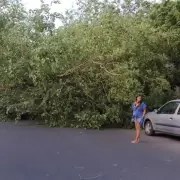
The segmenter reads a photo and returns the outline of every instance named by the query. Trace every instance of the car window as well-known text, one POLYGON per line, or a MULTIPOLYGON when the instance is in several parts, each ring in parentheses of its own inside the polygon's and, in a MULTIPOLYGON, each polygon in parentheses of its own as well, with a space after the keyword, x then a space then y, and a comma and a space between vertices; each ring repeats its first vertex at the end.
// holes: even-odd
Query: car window
POLYGON ((180 115, 180 109, 179 107, 177 114, 180 115))
POLYGON ((179 104, 179 102, 171 102, 167 104, 162 107, 158 112, 158 114, 174 114, 179 104))

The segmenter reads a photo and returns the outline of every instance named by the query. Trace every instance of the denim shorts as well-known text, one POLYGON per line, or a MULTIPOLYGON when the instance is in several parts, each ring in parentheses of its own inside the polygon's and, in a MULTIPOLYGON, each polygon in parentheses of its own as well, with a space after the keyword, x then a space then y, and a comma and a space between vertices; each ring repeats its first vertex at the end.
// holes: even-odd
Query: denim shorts
POLYGON ((133 117, 132 120, 132 122, 137 122, 141 124, 141 120, 143 120, 141 118, 137 118, 133 117))
POLYGON ((143 129, 144 127, 144 120, 141 118, 134 118, 133 116, 132 120, 133 121, 131 122, 138 123, 142 126, 143 129))

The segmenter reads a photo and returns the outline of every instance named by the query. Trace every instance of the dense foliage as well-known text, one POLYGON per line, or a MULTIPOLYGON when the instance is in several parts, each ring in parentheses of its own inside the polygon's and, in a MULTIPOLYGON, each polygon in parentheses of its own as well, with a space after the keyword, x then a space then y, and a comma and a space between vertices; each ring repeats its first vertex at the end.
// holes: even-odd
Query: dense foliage
MULTIPOLYGON (((51 126, 61 126, 91 128, 99 128, 109 124, 118 123, 120 127, 124 127, 128 125, 131 110, 130 106, 137 94, 142 94, 150 107, 157 107, 167 100, 179 97, 180 77, 180 1, 164 1, 161 3, 155 4, 141 0, 127 0, 122 4, 118 1, 80 0, 77 2, 78 8, 67 11, 65 15, 57 13, 51 13, 50 6, 42 2, 41 8, 33 10, 27 11, 20 2, 11 0, 1 2, 0 15, 0 82, 1 86, 0 101, 0 109, 1 117, 5 120, 9 118, 18 120, 25 115, 29 118, 43 120, 51 126), (57 28, 55 25, 56 19, 60 19, 63 25, 57 28)), ((58 1, 54 1, 51 3, 58 3, 58 1)))

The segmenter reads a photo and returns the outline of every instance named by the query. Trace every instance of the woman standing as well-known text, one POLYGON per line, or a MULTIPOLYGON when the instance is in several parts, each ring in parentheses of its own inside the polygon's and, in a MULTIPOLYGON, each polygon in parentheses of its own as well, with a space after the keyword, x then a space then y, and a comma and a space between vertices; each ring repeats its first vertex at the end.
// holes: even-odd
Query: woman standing
POLYGON ((144 117, 146 113, 146 109, 147 107, 145 103, 143 102, 142 98, 143 97, 139 95, 139 96, 136 97, 136 101, 137 102, 133 103, 132 107, 133 113, 132 121, 135 123, 136 133, 135 140, 132 141, 132 143, 139 143, 140 141, 140 135, 141 125, 143 125, 144 117))

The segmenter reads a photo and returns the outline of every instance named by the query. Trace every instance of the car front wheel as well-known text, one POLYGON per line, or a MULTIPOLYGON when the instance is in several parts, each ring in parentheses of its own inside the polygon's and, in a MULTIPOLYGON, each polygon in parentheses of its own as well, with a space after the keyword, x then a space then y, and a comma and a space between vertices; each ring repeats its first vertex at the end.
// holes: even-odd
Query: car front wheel
POLYGON ((154 131, 153 126, 150 120, 147 120, 145 123, 145 128, 144 126, 145 132, 145 134, 149 136, 150 136, 154 135, 154 131))

